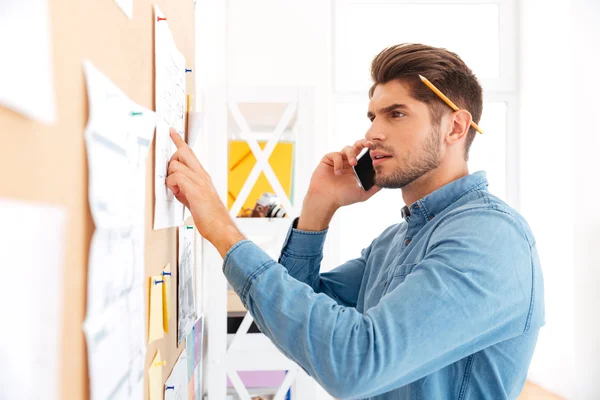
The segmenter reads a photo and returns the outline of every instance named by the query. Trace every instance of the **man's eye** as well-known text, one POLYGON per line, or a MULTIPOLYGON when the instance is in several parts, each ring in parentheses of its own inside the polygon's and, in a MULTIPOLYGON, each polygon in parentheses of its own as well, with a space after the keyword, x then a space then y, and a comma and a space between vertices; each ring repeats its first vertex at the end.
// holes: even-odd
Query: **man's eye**
POLYGON ((406 115, 402 112, 397 111, 393 111, 392 113, 392 117, 396 118, 405 116, 406 115))

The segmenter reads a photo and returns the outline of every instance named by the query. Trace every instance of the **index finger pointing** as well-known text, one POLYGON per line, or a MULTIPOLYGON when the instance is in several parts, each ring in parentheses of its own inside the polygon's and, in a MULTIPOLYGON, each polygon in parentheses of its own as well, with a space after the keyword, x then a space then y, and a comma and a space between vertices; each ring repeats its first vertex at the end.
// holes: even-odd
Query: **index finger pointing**
POLYGON ((170 128, 170 135, 172 140, 176 146, 178 148, 182 148, 180 147, 187 145, 181 136, 174 128, 170 128))

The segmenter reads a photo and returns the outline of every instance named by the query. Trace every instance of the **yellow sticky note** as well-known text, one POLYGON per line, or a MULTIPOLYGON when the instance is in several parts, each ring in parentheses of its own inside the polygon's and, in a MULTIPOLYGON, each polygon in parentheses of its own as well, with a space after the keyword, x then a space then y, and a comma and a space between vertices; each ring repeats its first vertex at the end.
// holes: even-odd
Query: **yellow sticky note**
POLYGON ((162 285, 163 287, 163 326, 164 332, 169 333, 169 321, 171 314, 169 309, 171 297, 171 284, 172 280, 171 269, 170 264, 166 264, 168 265, 163 269, 162 274, 164 282, 162 285))
POLYGON ((160 350, 158 350, 148 370, 149 394, 149 400, 162 400, 163 392, 163 387, 162 368, 166 363, 166 361, 161 359, 160 350))
POLYGON ((187 112, 193 112, 193 95, 188 94, 187 97, 187 112))
POLYGON ((157 339, 163 338, 163 328, 162 324, 163 318, 163 289, 164 281, 162 276, 150 276, 149 305, 149 321, 148 336, 149 334, 148 342, 150 343, 157 339))

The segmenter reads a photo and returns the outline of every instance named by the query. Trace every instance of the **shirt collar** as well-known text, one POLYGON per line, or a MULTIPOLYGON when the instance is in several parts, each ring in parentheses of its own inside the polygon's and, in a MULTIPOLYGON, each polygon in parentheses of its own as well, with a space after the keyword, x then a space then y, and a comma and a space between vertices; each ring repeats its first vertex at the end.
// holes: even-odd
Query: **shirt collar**
POLYGON ((472 174, 462 177, 443 186, 414 203, 409 207, 403 207, 402 212, 402 217, 406 220, 411 214, 417 210, 424 214, 427 220, 431 220, 436 215, 442 211, 461 197, 471 191, 480 188, 487 187, 488 183, 485 171, 479 171, 472 174))

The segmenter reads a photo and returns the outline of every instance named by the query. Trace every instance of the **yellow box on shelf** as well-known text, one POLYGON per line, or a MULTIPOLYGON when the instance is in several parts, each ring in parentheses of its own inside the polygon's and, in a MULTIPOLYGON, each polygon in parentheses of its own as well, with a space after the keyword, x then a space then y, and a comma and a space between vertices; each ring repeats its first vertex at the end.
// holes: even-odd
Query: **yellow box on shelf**
MULTIPOLYGON (((247 142, 242 140, 229 140, 228 164, 229 168, 228 179, 228 208, 230 210, 256 163, 256 159, 247 142)), ((269 163, 288 197, 292 198, 293 190, 294 142, 278 142, 269 158, 269 163)), ((258 179, 244 203, 241 210, 252 209, 262 194, 266 192, 275 193, 270 183, 262 170, 258 179)), ((260 148, 264 149, 268 141, 258 141, 260 148)))

